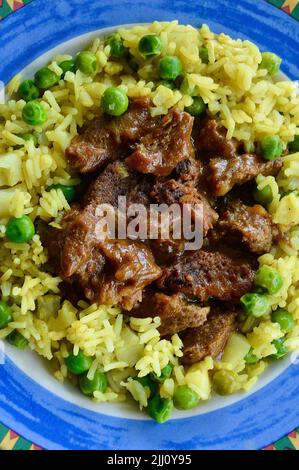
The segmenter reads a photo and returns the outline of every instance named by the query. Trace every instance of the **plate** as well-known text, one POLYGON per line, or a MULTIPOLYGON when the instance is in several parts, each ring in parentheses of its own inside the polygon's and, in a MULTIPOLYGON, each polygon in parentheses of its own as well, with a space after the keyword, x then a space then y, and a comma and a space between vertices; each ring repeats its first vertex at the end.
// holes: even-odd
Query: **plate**
MULTIPOLYGON (((218 398, 198 408, 197 413, 174 414, 174 418, 161 426, 123 405, 96 405, 86 400, 70 387, 61 385, 52 378, 38 358, 32 354, 22 354, 5 344, 0 369, 0 421, 28 440, 47 449, 256 449, 264 447, 296 427, 299 421, 298 360, 289 358, 269 368, 250 395, 240 395, 228 398, 218 398)), ((208 23, 212 30, 252 40, 264 50, 271 50, 283 57, 283 71, 292 79, 299 78, 297 57, 299 42, 298 23, 280 11, 264 2, 253 5, 251 1, 241 0, 237 3, 226 0, 191 2, 179 0, 166 0, 138 1, 138 11, 133 0, 124 1, 106 0, 91 2, 87 0, 52 0, 50 9, 45 9, 43 1, 36 0, 0 24, 1 52, 0 79, 6 82, 18 72, 25 69, 24 74, 29 76, 57 52, 75 52, 106 28, 114 28, 122 24, 142 23, 157 20, 176 20, 198 26, 202 23, 208 23)))

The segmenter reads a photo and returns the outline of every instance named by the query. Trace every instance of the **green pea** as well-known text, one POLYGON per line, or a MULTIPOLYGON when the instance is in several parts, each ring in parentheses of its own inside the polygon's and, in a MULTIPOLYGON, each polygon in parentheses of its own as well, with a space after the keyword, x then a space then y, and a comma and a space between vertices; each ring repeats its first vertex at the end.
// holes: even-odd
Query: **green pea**
POLYGON ((168 80, 174 80, 181 74, 182 70, 182 66, 181 62, 177 57, 173 56, 165 56, 159 61, 158 68, 158 72, 161 79, 168 80))
POLYGON ((33 134, 27 133, 25 133, 18 136, 20 137, 25 141, 32 141, 35 147, 36 146, 38 145, 38 141, 37 137, 33 134))
POLYGON ((199 48, 199 56, 202 62, 206 64, 210 63, 209 62, 209 56, 207 47, 203 46, 199 48))
POLYGON ((92 357, 88 356, 87 356, 80 350, 76 356, 72 353, 65 359, 65 363, 69 371, 70 372, 75 375, 80 375, 86 372, 90 369, 91 366, 93 361, 92 357))
POLYGON ((260 68, 266 69, 268 71, 269 75, 273 76, 274 75, 279 71, 282 60, 280 57, 273 53, 269 52, 264 52, 260 55, 262 55, 262 61, 260 65, 260 68))
POLYGON ((240 302, 247 314, 251 315, 255 317, 260 317, 268 313, 270 308, 269 300, 268 299, 266 295, 255 293, 249 293, 244 295, 240 298, 240 302))
POLYGON ((273 312, 272 313, 271 318, 273 323, 278 323, 280 326, 282 332, 287 333, 288 333, 293 330, 294 326, 295 326, 295 322, 292 314, 285 309, 280 308, 273 312))
POLYGON ((40 91, 33 81, 31 80, 24 80, 20 85, 18 91, 19 96, 27 102, 30 101, 37 99, 40 95, 40 91))
POLYGON ((142 37, 139 42, 138 49, 141 55, 146 59, 152 58, 161 54, 163 46, 160 37, 155 34, 150 34, 142 37))
POLYGON ((213 376, 213 387, 216 392, 218 394, 223 396, 232 394, 236 392, 239 388, 238 379, 238 375, 233 371, 223 369, 216 372, 213 376))
POLYGON ((97 66, 97 61, 96 56, 93 52, 87 51, 82 51, 77 55, 75 63, 76 67, 77 68, 83 73, 87 75, 92 75, 96 72, 97 66))
POLYGON ((148 401, 148 408, 147 408, 149 416, 153 419, 159 423, 163 423, 168 420, 171 414, 173 407, 173 401, 170 399, 165 399, 158 395, 155 396, 148 401))
POLYGON ((183 385, 176 388, 173 398, 174 405, 177 409, 182 410, 192 409, 193 408, 198 405, 199 401, 199 398, 197 394, 190 388, 186 385, 183 385))
POLYGON ((128 52, 128 49, 123 45, 123 41, 119 34, 117 33, 113 33, 105 38, 105 45, 109 45, 110 47, 110 56, 114 58, 122 58, 126 56, 128 52))
POLYGON ((60 189, 63 193, 65 197, 65 198, 69 203, 73 201, 76 195, 76 190, 74 186, 70 186, 61 184, 54 184, 48 187, 48 191, 50 191, 52 189, 60 189))
POLYGON ((170 363, 164 367, 161 371, 161 372, 160 376, 156 376, 158 375, 154 373, 151 374, 151 377, 154 381, 162 383, 163 382, 168 378, 170 378, 172 374, 173 368, 174 366, 170 363))
POLYGON ((273 268, 269 266, 263 265, 265 266, 260 267, 256 273, 254 281, 255 285, 260 287, 266 290, 266 292, 272 295, 278 292, 281 288, 283 284, 282 276, 273 268))
POLYGON ((88 379, 86 375, 81 375, 79 378, 79 386, 82 393, 88 396, 92 396, 94 391, 99 391, 103 393, 105 393, 106 390, 108 385, 108 381, 106 373, 97 371, 95 374, 93 379, 88 379))
POLYGON ((261 141, 260 143, 261 147, 261 152, 264 159, 269 160, 274 160, 279 157, 280 157, 283 151, 283 144, 279 136, 275 135, 272 136, 268 135, 270 136, 265 136, 261 141))
POLYGON ((114 116, 119 116, 126 112, 128 108, 129 103, 128 98, 124 90, 120 88, 116 87, 110 87, 105 91, 101 101, 101 106, 104 111, 108 114, 114 116))
POLYGON ((70 72, 75 73, 76 71, 76 65, 74 60, 72 59, 68 59, 70 60, 66 60, 58 64, 60 68, 61 68, 63 72, 61 78, 65 78, 64 77, 66 73, 66 72, 70 72))
POLYGON ((34 126, 40 125, 44 124, 47 120, 47 116, 46 112, 43 107, 42 104, 37 101, 29 101, 24 107, 22 113, 22 117, 23 121, 29 125, 34 126))
POLYGON ((13 330, 6 338, 10 344, 18 348, 18 349, 25 350, 28 345, 28 340, 20 333, 16 330, 13 330))
POLYGON ((299 135, 297 135, 295 136, 293 141, 289 143, 288 148, 290 151, 291 152, 298 152, 299 150, 299 135))
POLYGON ((190 86, 188 77, 186 76, 185 75, 181 84, 180 89, 181 93, 186 95, 193 96, 195 92, 196 88, 195 86, 190 86))
POLYGON ((206 105, 201 97, 195 97, 194 96, 192 105, 189 106, 185 108, 186 111, 193 116, 199 117, 206 113, 206 105))
POLYGON ((0 303, 0 329, 2 329, 6 327, 12 320, 12 316, 10 307, 9 306, 5 301, 1 300, 0 303))
POLYGON ((257 356, 253 353, 253 349, 251 348, 244 358, 246 364, 256 364, 259 360, 257 356))
POLYGON ((159 388, 158 384, 151 379, 150 375, 146 375, 148 376, 140 377, 135 377, 134 381, 135 380, 137 381, 144 387, 148 387, 150 391, 150 396, 151 398, 157 394, 159 389, 159 388))
POLYGON ((24 215, 18 218, 11 218, 8 222, 6 228, 6 235, 9 240, 16 243, 23 243, 27 242, 31 240, 35 234, 35 228, 33 223, 31 219, 26 215, 24 215))
POLYGON ((288 352, 288 350, 286 346, 285 345, 285 339, 283 338, 278 338, 280 339, 273 340, 272 344, 274 345, 276 349, 276 353, 271 355, 271 358, 278 360, 284 357, 288 352))
POLYGON ((264 206, 266 206, 270 204, 272 202, 273 198, 273 194, 270 185, 266 185, 263 189, 260 190, 256 187, 253 192, 253 196, 256 201, 264 206))
POLYGON ((165 80, 163 80, 158 83, 158 86, 161 85, 172 90, 176 89, 176 86, 174 82, 165 80))
POLYGON ((35 78, 35 82, 38 87, 43 90, 46 90, 50 88, 59 82, 60 77, 55 73, 53 71, 46 67, 45 67, 36 72, 36 73, 34 77, 35 78))

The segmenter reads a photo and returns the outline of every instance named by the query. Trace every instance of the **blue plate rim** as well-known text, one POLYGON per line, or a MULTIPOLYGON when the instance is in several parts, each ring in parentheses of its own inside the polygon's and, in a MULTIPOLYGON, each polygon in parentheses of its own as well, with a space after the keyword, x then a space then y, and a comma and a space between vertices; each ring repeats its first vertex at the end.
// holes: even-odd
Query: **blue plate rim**
MULTIPOLYGON (((0 370, 0 421, 31 441, 47 449, 145 449, 229 449, 262 448, 295 428, 299 423, 298 408, 299 401, 298 384, 298 366, 291 366, 273 382, 247 398, 220 410, 191 418, 170 421, 161 426, 149 421, 138 421, 113 417, 80 408, 61 399, 34 382, 7 358, 0 370)), ((90 31, 123 23, 146 22, 156 19, 163 20, 177 18, 181 21, 196 24, 207 22, 213 29, 242 37, 249 37, 264 49, 268 49, 281 55, 284 59, 282 70, 291 78, 299 78, 296 58, 299 42, 299 30, 294 20, 269 4, 260 2, 253 6, 250 0, 239 0, 237 5, 228 0, 218 0, 212 3, 207 0, 192 3, 180 0, 153 0, 149 3, 145 0, 138 1, 138 12, 134 7, 134 0, 126 0, 121 4, 116 0, 105 0, 91 3, 87 0, 52 0, 50 9, 46 9, 41 0, 34 0, 24 8, 0 23, 2 62, 0 66, 0 78, 5 82, 39 56, 62 42, 90 31), (125 22, 122 14, 124 7, 126 12, 125 22)))
POLYGON ((0 383, 0 422, 35 444, 45 449, 54 450, 127 450, 159 449, 168 450, 222 450, 254 450, 263 448, 293 430, 298 424, 299 366, 291 365, 275 380, 258 391, 232 405, 201 415, 183 419, 172 420, 161 425, 149 420, 135 420, 110 416, 82 408, 61 398, 49 391, 18 369, 10 359, 6 357, 5 364, 1 366, 0 383), (285 390, 283 397, 281 390, 285 390))

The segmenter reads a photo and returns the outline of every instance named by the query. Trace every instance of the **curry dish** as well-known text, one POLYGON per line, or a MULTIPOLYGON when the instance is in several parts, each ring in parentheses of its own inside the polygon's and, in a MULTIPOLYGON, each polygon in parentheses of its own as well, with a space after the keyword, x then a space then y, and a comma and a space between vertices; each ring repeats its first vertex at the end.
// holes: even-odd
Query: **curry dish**
POLYGON ((192 410, 215 396, 249 391, 267 368, 299 348, 299 97, 296 83, 279 74, 282 59, 272 52, 262 52, 251 42, 213 33, 206 24, 199 28, 177 22, 156 22, 122 29, 97 38, 74 56, 59 54, 31 76, 16 75, 7 86, 6 103, 0 104, 0 339, 19 349, 31 349, 49 363, 49 369, 60 383, 68 380, 76 387, 73 389, 98 403, 116 403, 132 398, 150 417, 163 424, 170 416, 173 409, 192 410), (121 236, 119 225, 114 235, 103 228, 100 208, 108 207, 125 228, 134 227, 138 234, 121 236), (187 225, 170 211, 170 229, 165 235, 163 220, 153 223, 152 207, 175 208, 189 216, 187 225), (143 219, 135 220, 134 210, 143 208, 143 219))

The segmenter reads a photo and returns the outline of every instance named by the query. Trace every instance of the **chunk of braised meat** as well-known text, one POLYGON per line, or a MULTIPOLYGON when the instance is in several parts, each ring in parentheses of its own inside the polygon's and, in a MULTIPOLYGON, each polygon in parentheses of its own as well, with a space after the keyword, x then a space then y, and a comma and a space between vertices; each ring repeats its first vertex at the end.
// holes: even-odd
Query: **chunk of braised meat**
POLYGON ((99 247, 95 246, 91 250, 85 264, 81 264, 76 272, 72 277, 72 281, 82 289, 85 290, 90 288, 90 286, 96 286, 100 283, 102 279, 102 275, 106 262, 105 258, 99 247))
POLYGON ((159 316, 161 320, 161 325, 159 329, 161 336, 172 335, 178 332, 191 328, 201 326, 206 320, 211 307, 203 307, 195 302, 191 303, 181 294, 174 294, 170 296, 160 292, 156 292, 150 290, 144 294, 142 303, 136 308, 129 312, 130 316, 134 316, 138 318, 155 317, 159 316))
POLYGON ((39 232, 42 242, 47 249, 49 259, 49 263, 55 272, 61 275, 61 267, 62 253, 68 234, 72 226, 76 219, 80 214, 80 206, 74 203, 71 210, 65 214, 61 222, 60 223, 61 229, 54 228, 50 226, 44 227, 39 232))
POLYGON ((260 205, 254 205, 252 208, 244 204, 239 200, 234 200, 228 207, 218 222, 214 232, 214 239, 216 238, 224 243, 235 244, 241 241, 250 251, 257 254, 261 254, 269 252, 272 244, 272 219, 268 212, 260 205))
POLYGON ((140 301, 142 297, 142 289, 160 276, 161 271, 155 262, 151 250, 145 245, 138 241, 123 240, 110 242, 104 238, 100 230, 99 222, 103 216, 98 210, 100 204, 108 204, 114 208, 118 208, 118 197, 122 195, 128 196, 128 201, 145 202, 146 189, 140 176, 121 162, 116 162, 108 165, 105 169, 91 185, 83 201, 84 208, 77 206, 62 219, 62 229, 53 229, 45 241, 45 245, 48 249, 50 262, 63 279, 68 279, 83 288, 86 297, 91 301, 98 301, 110 304, 119 303, 127 309, 132 308, 135 302, 140 301), (57 253, 60 253, 60 257, 57 261, 57 253))
POLYGON ((78 172, 85 173, 95 172, 109 162, 113 161, 130 153, 130 145, 138 141, 141 137, 149 132, 159 123, 160 119, 151 117, 149 109, 150 107, 150 100, 146 97, 131 99, 128 111, 120 117, 111 117, 104 114, 94 119, 83 131, 83 132, 75 137, 66 151, 66 155, 69 165, 78 172))
POLYGON ((181 183, 186 183, 196 185, 199 181, 199 180, 203 173, 203 165, 201 161, 192 157, 181 161, 176 167, 171 175, 174 179, 181 183))
POLYGON ((164 269, 162 276, 158 281, 158 286, 163 290, 174 293, 179 292, 183 293, 192 298, 196 298, 203 302, 208 300, 210 297, 225 301, 238 302, 241 296, 251 290, 255 272, 253 262, 237 252, 233 251, 226 253, 218 251, 207 251, 203 249, 195 252, 190 251, 177 259, 172 265, 164 269))
POLYGON ((162 120, 162 122, 153 131, 142 137, 134 152, 126 159, 127 164, 139 172, 146 174, 153 174, 157 176, 167 176, 173 171, 180 161, 188 159, 194 152, 191 140, 191 133, 193 125, 193 118, 189 113, 181 112, 177 109, 172 109, 162 120))
POLYGON ((115 208, 118 208, 119 198, 121 196, 126 196, 126 200, 127 206, 133 203, 148 205, 149 203, 149 193, 153 184, 150 179, 146 179, 142 176, 127 166, 125 162, 117 161, 108 165, 89 186, 83 199, 83 206, 91 208, 95 208, 101 204, 109 204, 115 208))
POLYGON ((237 152, 238 143, 235 139, 227 140, 226 136, 227 130, 219 125, 215 119, 207 118, 195 120, 193 135, 194 144, 199 156, 216 157, 214 156, 225 158, 233 158, 237 152))
POLYGON ((142 301, 142 292, 145 287, 160 277, 161 273, 161 269, 157 266, 150 250, 142 243, 137 241, 123 240, 105 240, 98 245, 105 258, 105 266, 100 279, 96 283, 92 283, 85 290, 85 296, 92 302, 97 302, 109 305, 120 305, 127 310, 131 310, 137 302, 142 301))
POLYGON ((71 168, 80 173, 90 173, 99 169, 107 163, 107 162, 116 160, 122 155, 123 149, 115 143, 114 139, 111 135, 109 128, 109 118, 104 114, 95 118, 94 118, 81 134, 79 134, 73 138, 65 153, 67 161, 71 168))
POLYGON ((62 278, 67 278, 77 273, 82 272, 84 273, 85 267, 89 260, 93 248, 98 241, 97 226, 98 219, 95 214, 95 212, 89 210, 90 208, 88 207, 79 212, 79 213, 72 221, 72 223, 65 226, 63 219, 62 222, 62 232, 57 230, 57 236, 63 238, 63 244, 61 247, 61 251, 60 274, 62 278))
MULTIPOLYGON (((160 194, 160 198, 156 197, 159 183, 154 184, 151 175, 144 176, 127 167, 124 162, 114 162, 113 164, 109 164, 105 169, 90 186, 83 200, 84 204, 89 208, 104 203, 110 204, 117 208, 118 196, 126 196, 127 207, 133 204, 142 204, 148 210, 150 202, 169 204, 170 205, 175 202, 183 204, 184 200, 191 204, 200 203, 204 203, 205 224, 206 230, 211 227, 218 216, 209 205, 203 195, 200 200, 195 189, 174 181, 164 183, 170 190, 160 194), (169 187, 172 186, 172 196, 166 194, 171 191, 169 187), (180 188, 180 192, 176 191, 176 187, 180 188), (179 194, 181 200, 177 199, 179 194)), ((184 241, 183 236, 179 239, 173 239, 171 230, 168 238, 163 237, 159 227, 158 238, 150 240, 149 244, 153 250, 158 262, 162 264, 174 256, 175 253, 180 252, 184 250, 184 241)), ((194 221, 195 212, 192 216, 194 221)))
POLYGON ((231 333, 235 330, 236 326, 235 321, 236 313, 233 311, 222 312, 221 310, 217 309, 211 311, 206 322, 201 326, 186 330, 181 336, 184 345, 183 352, 183 356, 181 359, 181 363, 188 365, 198 362, 208 356, 217 357, 222 352, 231 333))
POLYGON ((70 301, 74 305, 76 305, 78 301, 85 297, 85 293, 89 291, 89 289, 99 285, 102 282, 103 272, 105 265, 105 258, 98 247, 91 248, 91 250, 85 264, 81 264, 75 274, 68 278, 59 286, 60 288, 62 298, 70 301))
POLYGON ((236 155, 229 159, 223 158, 213 158, 209 161, 206 174, 207 174, 209 192, 216 196, 223 196, 229 192, 235 185, 241 185, 253 179, 260 174, 265 176, 278 174, 282 166, 282 161, 279 159, 272 161, 266 161, 256 155, 246 154, 242 155, 236 155))
POLYGON ((80 210, 74 209, 65 215, 60 224, 62 229, 50 228, 45 238, 43 238, 43 243, 48 250, 49 262, 57 274, 59 274, 63 280, 69 279, 73 282, 78 282, 83 287, 89 285, 91 278, 96 279, 102 271, 105 260, 103 256, 95 247, 98 242, 98 237, 96 227, 97 219, 94 213, 92 213, 85 209, 80 210))
POLYGON ((186 246, 186 240, 182 239, 176 239, 172 238, 171 232, 169 238, 163 238, 160 232, 156 239, 152 239, 148 242, 151 250, 155 258, 158 265, 160 266, 164 266, 172 263, 175 258, 179 255, 184 253, 186 246))
POLYGON ((196 218, 200 217, 199 223, 203 230, 203 236, 207 236, 206 235, 216 222, 218 218, 218 214, 216 212, 211 206, 208 200, 204 194, 198 190, 191 184, 183 184, 173 179, 162 182, 158 182, 154 185, 150 195, 159 205, 163 203, 169 206, 173 204, 178 204, 182 207, 188 204, 191 209, 191 222, 194 223, 196 218), (198 211, 196 205, 200 205, 202 208, 202 213, 198 211))
MULTIPOLYGON (((83 208, 76 208, 65 215, 61 222, 62 229, 52 230, 51 241, 53 238, 53 256, 51 256, 52 248, 49 246, 50 242, 46 239, 45 244, 49 251, 51 263, 57 265, 57 253, 60 252, 59 266, 57 271, 63 279, 68 278, 79 272, 84 272, 86 264, 90 258, 92 249, 98 243, 100 235, 98 222, 103 215, 98 212, 100 204, 107 204, 117 208, 118 201, 118 197, 126 195, 132 191, 136 199, 139 180, 139 175, 127 168, 125 164, 117 161, 107 166, 104 170, 90 186, 83 201, 83 208)), ((141 193, 141 199, 143 199, 143 193, 141 193)))
MULTIPOLYGON (((118 304, 127 310, 129 310, 138 302, 142 301, 142 291, 144 287, 150 284, 157 279, 161 274, 161 270, 156 264, 153 256, 149 248, 141 242, 126 240, 116 240, 110 241, 104 240, 91 248, 89 253, 78 266, 78 269, 69 277, 63 279, 72 284, 78 292, 83 293, 90 302, 97 302, 109 305, 114 305, 118 304)), ((71 298, 75 298, 73 294, 71 298)), ((65 288, 67 295, 67 288, 65 288)))
POLYGON ((156 259, 160 265, 168 264, 174 260, 175 256, 185 251, 187 243, 192 243, 197 242, 197 250, 201 247, 203 238, 212 227, 218 218, 218 214, 213 210, 205 196, 197 191, 193 184, 189 183, 184 184, 178 181, 172 179, 170 180, 157 182, 153 187, 150 194, 152 201, 160 206, 164 205, 168 213, 164 212, 164 220, 168 217, 169 223, 168 230, 163 231, 163 226, 159 226, 159 236, 149 242, 156 259), (186 222, 188 225, 188 234, 186 231, 186 222))
POLYGON ((129 199, 133 198, 135 202, 144 202, 145 198, 145 190, 142 183, 138 194, 140 178, 134 171, 126 167, 124 163, 117 161, 107 166, 105 169, 89 187, 83 201, 83 207, 76 206, 69 212, 64 217, 61 222, 62 229, 51 230, 50 235, 46 237, 45 244, 48 249, 51 263, 63 278, 67 278, 82 271, 84 273, 86 265, 89 261, 93 247, 98 243, 97 223, 100 216, 97 211, 100 204, 108 204, 117 209, 119 196, 125 196, 129 195, 129 199), (56 256, 60 252, 60 257, 56 256))

